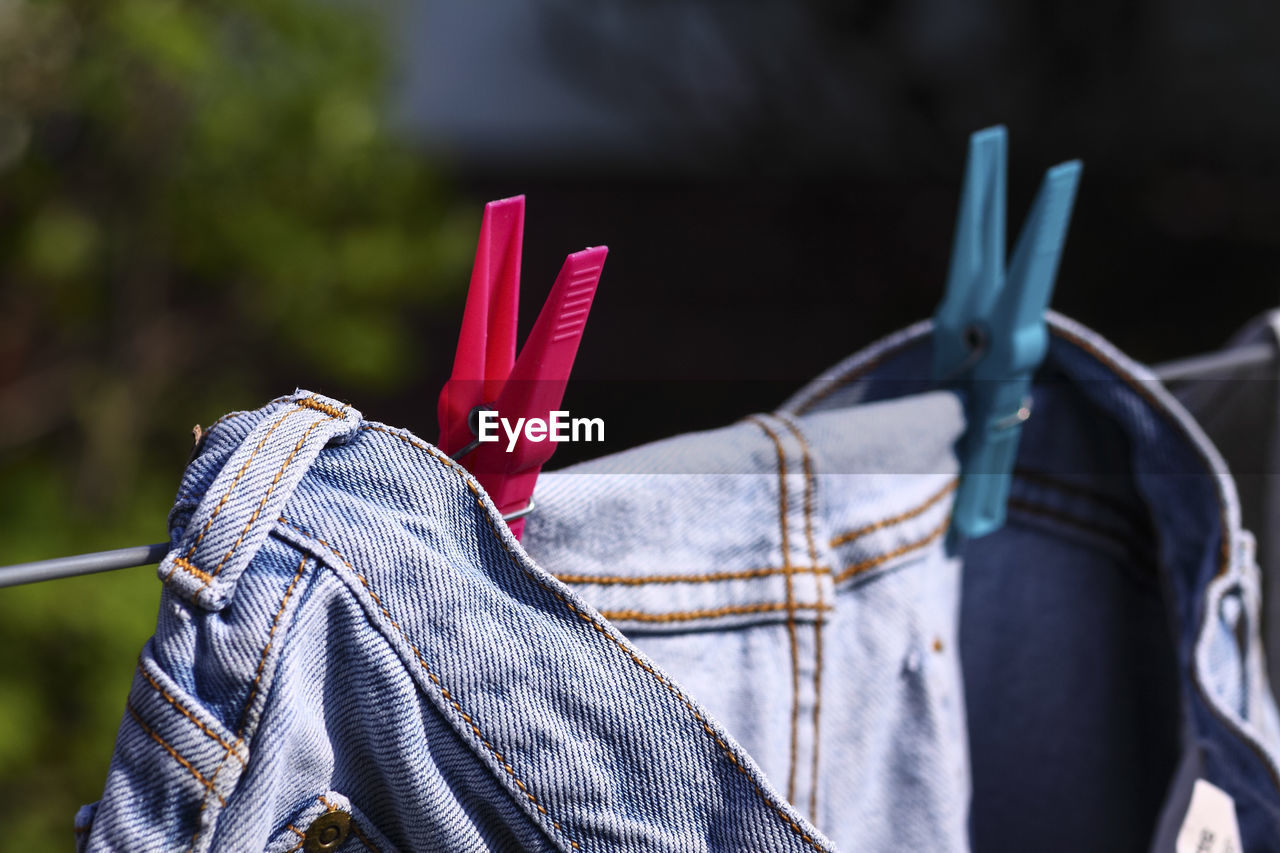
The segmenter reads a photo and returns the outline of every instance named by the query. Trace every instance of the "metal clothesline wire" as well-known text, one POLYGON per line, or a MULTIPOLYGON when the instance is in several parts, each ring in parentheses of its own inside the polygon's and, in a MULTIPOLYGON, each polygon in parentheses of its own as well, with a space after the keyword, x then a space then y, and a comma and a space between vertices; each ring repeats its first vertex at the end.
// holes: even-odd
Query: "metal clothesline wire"
MULTIPOLYGON (((170 549, 170 544, 166 542, 23 563, 0 567, 0 588, 62 578, 155 564, 159 563, 170 549)), ((1217 374, 1227 374, 1243 368, 1265 365, 1276 361, 1277 349, 1274 344, 1261 343, 1167 362, 1154 367, 1153 372, 1163 383, 1173 383, 1200 378, 1209 378, 1217 374)))

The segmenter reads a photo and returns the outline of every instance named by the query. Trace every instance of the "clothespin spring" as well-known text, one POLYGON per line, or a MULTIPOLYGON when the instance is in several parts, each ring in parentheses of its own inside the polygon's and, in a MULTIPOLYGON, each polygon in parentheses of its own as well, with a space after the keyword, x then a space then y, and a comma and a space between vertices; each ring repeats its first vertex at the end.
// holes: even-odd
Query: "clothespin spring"
MULTIPOLYGON (((458 462, 480 446, 478 418, 480 412, 493 410, 492 405, 482 404, 472 408, 468 414, 467 423, 472 434, 475 438, 449 457, 458 462)), ((504 521, 509 522, 522 518, 531 514, 536 508, 534 498, 530 496, 525 507, 501 516, 504 521)))

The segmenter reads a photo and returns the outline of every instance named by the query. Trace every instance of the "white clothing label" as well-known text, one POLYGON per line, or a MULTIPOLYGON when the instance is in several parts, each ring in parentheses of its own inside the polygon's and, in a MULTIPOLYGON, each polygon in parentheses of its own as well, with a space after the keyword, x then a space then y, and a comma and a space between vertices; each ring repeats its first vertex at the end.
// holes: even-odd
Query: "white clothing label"
POLYGON ((1243 853, 1233 800, 1226 792, 1199 778, 1195 783, 1190 803, 1176 843, 1176 853, 1243 853))

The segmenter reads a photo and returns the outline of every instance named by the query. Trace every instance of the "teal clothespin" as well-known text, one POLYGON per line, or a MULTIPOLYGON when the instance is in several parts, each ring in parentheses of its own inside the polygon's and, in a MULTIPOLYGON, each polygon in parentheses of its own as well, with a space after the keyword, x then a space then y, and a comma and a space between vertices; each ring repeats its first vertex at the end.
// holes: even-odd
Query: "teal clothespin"
POLYGON ((961 476, 952 516, 952 531, 974 539, 1002 527, 1022 422, 1030 416, 1029 391, 1032 375, 1047 351, 1048 335, 1043 314, 1049 302, 1082 167, 1080 161, 1069 161, 1048 170, 1005 272, 1005 210, 1007 131, 998 125, 971 135, 965 178, 944 299, 934 315, 933 379, 964 391, 967 429, 959 444, 961 476))

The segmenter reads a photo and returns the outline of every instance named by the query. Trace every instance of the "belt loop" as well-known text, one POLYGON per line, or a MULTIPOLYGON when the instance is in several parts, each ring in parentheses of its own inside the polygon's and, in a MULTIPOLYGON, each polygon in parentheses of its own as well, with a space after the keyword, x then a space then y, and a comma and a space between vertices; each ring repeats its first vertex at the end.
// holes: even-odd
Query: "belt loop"
POLYGON ((342 403, 301 390, 263 409, 265 416, 230 456, 193 513, 178 542, 161 563, 157 572, 173 591, 205 609, 218 610, 225 606, 234 592, 235 583, 273 527, 289 497, 325 444, 354 435, 361 422, 360 412, 342 403))

